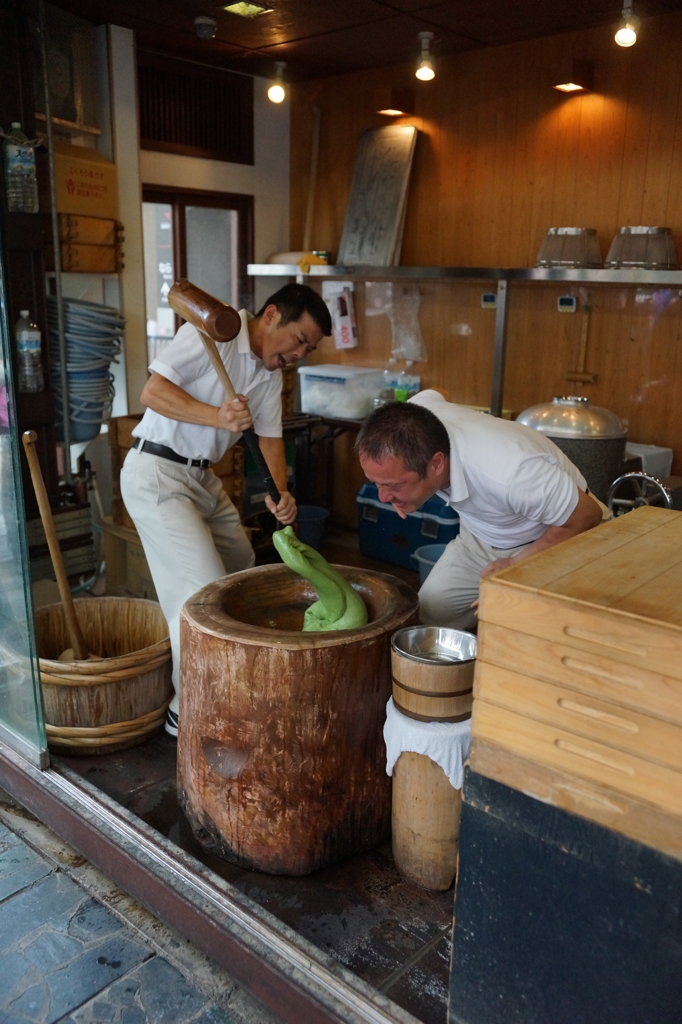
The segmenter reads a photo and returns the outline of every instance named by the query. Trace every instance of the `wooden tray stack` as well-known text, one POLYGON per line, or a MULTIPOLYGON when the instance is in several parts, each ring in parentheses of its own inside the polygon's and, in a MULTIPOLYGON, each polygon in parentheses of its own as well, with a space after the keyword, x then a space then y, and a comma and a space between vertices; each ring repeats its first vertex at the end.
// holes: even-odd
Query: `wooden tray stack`
MULTIPOLYGON (((123 244, 124 232, 122 223, 114 219, 70 213, 58 213, 62 272, 106 274, 118 274, 123 270, 124 264, 123 244)), ((54 270, 54 259, 51 240, 49 240, 45 252, 48 269, 54 270)))
POLYGON ((483 581, 474 690, 472 768, 481 774, 621 832, 676 857, 682 857, 682 513, 645 506, 483 581))

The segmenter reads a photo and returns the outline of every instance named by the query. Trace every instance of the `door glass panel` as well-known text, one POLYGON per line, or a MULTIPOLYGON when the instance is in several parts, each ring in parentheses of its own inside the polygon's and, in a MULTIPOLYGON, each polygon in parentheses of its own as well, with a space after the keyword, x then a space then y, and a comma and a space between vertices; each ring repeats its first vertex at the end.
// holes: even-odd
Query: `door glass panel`
POLYGON ((186 206, 186 230, 187 278, 210 294, 233 306, 238 306, 237 262, 237 212, 233 210, 194 206, 186 206))
POLYGON ((4 279, 0 276, 0 617, 0 740, 38 766, 45 767, 48 762, 39 673, 35 652, 34 632, 29 563, 25 532, 25 516, 20 472, 18 431, 15 418, 8 330, 4 297, 4 279))
POLYGON ((175 279, 172 206, 165 203, 143 202, 143 235, 148 353, 150 363, 157 354, 175 335, 175 316, 168 302, 168 293, 175 279))

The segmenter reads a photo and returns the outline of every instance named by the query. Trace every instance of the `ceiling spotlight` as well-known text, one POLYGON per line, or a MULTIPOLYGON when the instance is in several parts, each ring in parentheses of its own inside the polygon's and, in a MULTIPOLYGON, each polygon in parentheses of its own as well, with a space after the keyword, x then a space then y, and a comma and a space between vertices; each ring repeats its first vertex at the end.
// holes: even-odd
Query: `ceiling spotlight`
POLYGON ((423 31, 418 33, 418 37, 421 42, 421 53, 416 73, 416 77, 423 81, 429 81, 435 77, 433 66, 430 53, 430 42, 434 37, 434 33, 430 31, 423 31))
POLYGON ((632 15, 632 0, 625 0, 622 12, 622 17, 619 28, 615 35, 615 40, 618 45, 622 47, 630 47, 637 41, 637 30, 639 27, 639 19, 632 15))
POLYGON ((198 38, 204 40, 208 40, 215 37, 217 30, 217 24, 216 20, 209 16, 200 15, 195 18, 193 23, 195 32, 198 38))
POLYGON ((273 81, 268 90, 268 98, 274 103, 278 104, 282 102, 286 96, 283 80, 283 71, 286 66, 286 62, 280 61, 274 62, 275 72, 275 76, 273 81))

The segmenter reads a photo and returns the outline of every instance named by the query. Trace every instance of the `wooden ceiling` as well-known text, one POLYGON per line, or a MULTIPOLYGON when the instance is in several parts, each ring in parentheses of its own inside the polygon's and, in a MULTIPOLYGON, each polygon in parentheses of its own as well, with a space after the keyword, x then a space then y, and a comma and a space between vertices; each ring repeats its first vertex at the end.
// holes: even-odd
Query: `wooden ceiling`
MULTIPOLYGON (((433 56, 499 45, 531 38, 601 26, 607 31, 614 31, 621 14, 621 0, 396 0, 268 0, 272 11, 249 20, 225 11, 210 0, 57 0, 57 6, 98 24, 107 22, 134 29, 141 47, 251 74, 271 76, 273 60, 287 61, 286 78, 299 80, 416 60, 419 47, 417 33, 422 30, 434 31, 433 56), (211 15, 218 23, 216 38, 205 42, 196 37, 192 21, 199 15, 211 15)), ((682 0, 635 0, 635 13, 642 18, 682 8, 682 0)))

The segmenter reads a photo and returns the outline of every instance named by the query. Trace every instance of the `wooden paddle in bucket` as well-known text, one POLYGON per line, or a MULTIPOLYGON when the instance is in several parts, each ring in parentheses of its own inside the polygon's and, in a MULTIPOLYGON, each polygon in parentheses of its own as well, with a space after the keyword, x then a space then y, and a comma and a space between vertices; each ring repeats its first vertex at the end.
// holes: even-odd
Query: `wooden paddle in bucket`
POLYGON ((43 526, 58 585, 70 642, 73 649, 75 660, 86 660, 86 644, 77 617, 48 498, 35 446, 37 435, 34 431, 30 430, 23 433, 22 439, 43 526))

